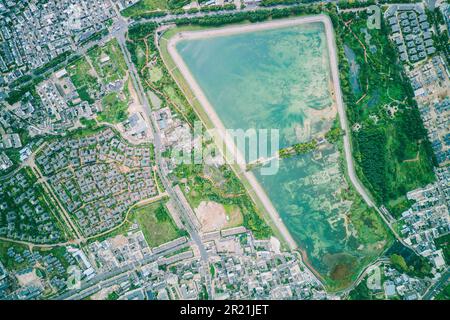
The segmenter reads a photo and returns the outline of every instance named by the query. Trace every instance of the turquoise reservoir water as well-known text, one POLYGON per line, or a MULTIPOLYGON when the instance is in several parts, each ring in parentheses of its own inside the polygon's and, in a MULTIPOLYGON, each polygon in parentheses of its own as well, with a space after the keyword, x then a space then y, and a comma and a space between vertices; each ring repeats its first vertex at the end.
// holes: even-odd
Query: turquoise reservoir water
MULTIPOLYGON (((179 41, 176 47, 194 77, 199 84, 226 128, 234 129, 263 128, 280 130, 280 147, 291 145, 302 140, 309 140, 309 133, 302 131, 305 119, 309 117, 308 110, 312 108, 318 110, 330 107, 331 101, 328 88, 329 80, 329 67, 323 23, 314 24, 200 39, 179 41)), ((323 123, 312 118, 316 130, 320 130, 323 123)))
MULTIPOLYGON (((330 128, 336 116, 330 92, 330 69, 323 23, 316 23, 307 25, 192 40, 182 40, 175 46, 226 128, 245 130, 251 128, 279 129, 281 138, 280 147, 284 147, 322 135, 330 128)), ((276 175, 261 176, 258 169, 254 170, 255 176, 268 195, 294 239, 305 252, 311 265, 324 276, 332 280, 333 286, 339 287, 347 284, 363 264, 380 251, 385 237, 384 230, 376 215, 368 214, 368 210, 358 196, 352 196, 339 164, 339 152, 335 145, 327 145, 318 152, 281 160, 280 169, 276 175)))

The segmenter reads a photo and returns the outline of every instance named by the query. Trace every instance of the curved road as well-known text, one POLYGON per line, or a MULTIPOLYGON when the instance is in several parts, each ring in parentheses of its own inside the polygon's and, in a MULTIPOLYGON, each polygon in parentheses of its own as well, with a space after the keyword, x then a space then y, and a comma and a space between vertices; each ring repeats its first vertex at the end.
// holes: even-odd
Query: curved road
POLYGON ((338 60, 334 30, 331 20, 328 15, 322 15, 324 24, 325 24, 328 44, 332 80, 334 87, 334 93, 340 121, 341 127, 344 133, 343 140, 345 160, 348 174, 351 183, 367 204, 370 207, 374 208, 385 223, 397 239, 405 246, 416 252, 416 250, 404 242, 404 241, 397 233, 385 216, 373 201, 371 197, 357 176, 355 169, 354 160, 352 154, 351 143, 350 139, 351 133, 349 127, 343 102, 343 97, 341 89, 338 68, 338 60))

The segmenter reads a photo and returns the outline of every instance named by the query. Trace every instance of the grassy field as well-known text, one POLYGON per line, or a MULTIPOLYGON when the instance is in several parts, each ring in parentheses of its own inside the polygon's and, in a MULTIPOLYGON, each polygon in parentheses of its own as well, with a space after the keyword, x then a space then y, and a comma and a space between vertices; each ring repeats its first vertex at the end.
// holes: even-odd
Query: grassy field
POLYGON ((165 206, 165 202, 160 201, 135 209, 133 214, 143 233, 150 247, 155 247, 184 235, 183 231, 178 229, 165 206))
POLYGON ((168 1, 166 0, 142 0, 120 12, 125 17, 133 17, 138 16, 142 14, 158 10, 164 10, 168 8, 168 1))
POLYGON ((99 91, 99 87, 98 80, 90 65, 84 56, 67 67, 67 72, 68 72, 73 83, 74 84, 81 99, 91 104, 95 101, 95 93, 99 91))
POLYGON ((114 81, 122 79, 125 77, 127 69, 126 63, 119 45, 117 39, 112 39, 103 46, 101 47, 95 47, 88 52, 88 55, 91 60, 94 67, 97 73, 102 80, 102 82, 106 84, 114 81))
POLYGON ((405 193, 434 181, 433 164, 433 157, 422 121, 413 97, 411 86, 400 65, 396 63, 396 52, 389 42, 385 25, 381 30, 367 29, 365 13, 344 13, 338 18, 337 36, 339 53, 341 84, 350 125, 359 124, 361 129, 352 131, 352 141, 358 176, 369 190, 377 203, 385 205, 394 215, 399 215, 408 205, 405 193), (344 52, 344 45, 351 49, 355 56, 354 61, 360 68, 358 74, 351 74, 349 67, 349 59, 344 52), (356 90, 350 80, 351 76, 357 80, 360 90, 356 90), (388 108, 396 108, 394 114, 388 112, 388 108), (348 27, 344 26, 344 22, 349 22, 348 27))
POLYGON ((445 259, 447 263, 450 263, 450 234, 446 234, 448 235, 445 235, 435 239, 435 243, 438 249, 442 249, 444 254, 445 259))
POLYGON ((106 122, 114 124, 119 123, 127 119, 128 115, 128 106, 129 94, 125 84, 125 89, 123 93, 119 94, 115 92, 109 93, 102 98, 102 112, 98 114, 98 120, 102 122, 106 122))
POLYGON ((240 208, 234 205, 226 205, 224 206, 228 222, 227 223, 225 227, 226 228, 236 227, 242 225, 243 221, 243 218, 241 213, 240 212, 240 208))

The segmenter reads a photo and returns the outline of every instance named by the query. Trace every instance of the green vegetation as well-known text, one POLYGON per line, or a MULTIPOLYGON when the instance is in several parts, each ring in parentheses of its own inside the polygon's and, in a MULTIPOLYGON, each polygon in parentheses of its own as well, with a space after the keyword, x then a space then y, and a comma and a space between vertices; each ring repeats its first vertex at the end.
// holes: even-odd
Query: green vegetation
POLYGON ((200 291, 198 299, 201 300, 208 300, 209 297, 208 294, 207 290, 206 285, 202 285, 202 290, 200 291))
POLYGON ((446 234, 448 235, 445 235, 435 239, 435 244, 438 249, 442 249, 443 251, 444 257, 447 264, 450 264, 450 234, 446 234))
POLYGON ((80 122, 86 129, 91 130, 96 128, 97 126, 97 122, 93 119, 80 118, 80 122))
POLYGON ((180 114, 183 119, 192 125, 198 119, 194 111, 191 107, 183 94, 174 81, 164 65, 157 49, 154 44, 153 38, 153 34, 157 26, 154 24, 144 24, 129 28, 129 37, 132 41, 127 41, 127 47, 131 54, 131 58, 143 80, 143 85, 145 90, 151 90, 161 101, 161 107, 169 107, 171 111, 180 114), (155 60, 155 65, 151 68, 148 67, 148 62, 155 60))
POLYGON ((303 154, 311 152, 315 150, 317 146, 317 141, 314 139, 309 142, 301 143, 296 144, 290 147, 284 148, 279 150, 279 154, 280 158, 285 158, 293 156, 291 155, 296 155, 303 154))
POLYGON ((33 73, 35 75, 40 75, 45 73, 51 69, 55 68, 60 65, 67 61, 70 56, 71 56, 73 52, 71 51, 67 51, 63 53, 39 68, 34 70, 33 73))
POLYGON ((11 92, 10 91, 6 100, 11 105, 18 102, 22 100, 27 93, 29 93, 34 97, 38 99, 39 99, 39 97, 36 91, 36 85, 45 79, 42 77, 36 77, 34 80, 21 86, 20 85, 20 88, 13 89, 11 92))
MULTIPOLYGON (((197 208, 201 201, 213 201, 225 205, 232 205, 238 208, 243 216, 243 224, 247 229, 251 230, 256 238, 267 238, 272 235, 272 231, 262 219, 255 206, 247 194, 243 185, 230 168, 226 166, 222 166, 218 168, 200 165, 199 164, 191 165, 182 164, 175 169, 174 173, 180 184, 184 184, 189 190, 187 193, 187 198, 192 207, 197 208)), ((181 189, 184 189, 182 185, 181 189)))
POLYGON ((128 116, 128 102, 129 96, 127 87, 125 88, 125 92, 121 94, 114 92, 109 93, 102 98, 102 106, 103 110, 99 113, 97 119, 101 122, 106 122, 114 124, 122 122, 126 120, 128 116))
POLYGON ((343 134, 342 129, 339 127, 334 127, 328 131, 325 135, 325 139, 330 143, 337 143, 340 139, 340 138, 343 134))
POLYGON ((450 62, 450 56, 449 37, 449 33, 446 27, 445 20, 442 13, 439 8, 435 7, 432 11, 426 8, 426 13, 430 24, 434 26, 434 28, 437 32, 433 34, 433 39, 438 53, 442 53, 441 56, 443 56, 448 65, 450 62))
POLYGON ((446 301, 450 300, 450 284, 448 284, 442 289, 442 291, 440 292, 435 296, 435 300, 446 300, 446 301))
POLYGON ((126 75, 127 69, 126 63, 119 45, 118 41, 114 38, 101 47, 97 46, 88 51, 88 55, 96 72, 105 84, 119 80, 123 79, 126 75))
POLYGON ((308 153, 315 150, 317 146, 317 141, 314 139, 309 142, 295 144, 290 148, 289 149, 287 153, 286 149, 279 150, 280 156, 281 158, 286 157, 289 153, 289 151, 293 150, 296 155, 298 155, 308 153))
POLYGON ((236 8, 236 6, 234 4, 230 3, 229 4, 219 5, 213 5, 202 7, 200 9, 201 12, 209 12, 227 10, 235 10, 236 8))
MULTIPOLYGON (((92 41, 98 41, 102 39, 104 37, 108 35, 108 29, 105 28, 93 34, 78 44, 81 46, 82 46, 92 41)), ((107 20, 108 24, 112 24, 112 19, 107 20)))
POLYGON ((61 219, 56 205, 53 200, 45 191, 41 184, 37 183, 38 178, 28 166, 17 171, 14 176, 2 184, 2 189, 0 192, 0 202, 6 205, 5 210, 0 210, 0 223, 8 226, 9 231, 3 230, 0 236, 32 243, 54 243, 66 240, 68 236, 68 233, 65 225, 61 219), (14 212, 16 216, 10 216, 8 212, 14 212))
POLYGON ((133 5, 121 11, 121 15, 125 17, 134 17, 139 16, 146 13, 152 12, 158 10, 164 10, 168 8, 168 1, 166 0, 141 0, 133 5))
MULTIPOLYGON (((103 46, 102 47, 96 46, 89 50, 88 55, 90 61, 95 69, 95 73, 101 80, 102 84, 108 84, 125 78, 127 73, 127 66, 118 42, 117 39, 112 39, 103 46)), ((128 115, 128 103, 130 95, 128 87, 129 82, 125 81, 121 92, 111 91, 102 98, 102 111, 98 116, 98 120, 114 124, 119 123, 127 119, 128 115)))
POLYGON ((7 253, 9 248, 14 248, 15 253, 21 253, 28 249, 28 247, 27 246, 8 241, 0 240, 0 261, 3 265, 8 271, 18 270, 22 269, 27 266, 27 262, 25 260, 21 262, 16 262, 14 258, 9 257, 7 253))
POLYGON ((150 247, 155 247, 175 239, 185 234, 186 233, 177 228, 166 208, 164 202, 159 201, 151 204, 140 207, 134 210, 133 214, 143 233, 150 247))
POLYGON ((95 102, 100 88, 95 75, 89 63, 85 57, 82 57, 77 60, 67 67, 67 71, 72 81, 76 88, 78 93, 81 100, 86 101, 91 104, 95 102))
POLYGON ((409 200, 404 196, 400 196, 395 200, 391 200, 390 203, 390 212, 396 217, 400 217, 402 213, 408 210, 415 202, 414 200, 409 200))
POLYGON ((338 2, 338 5, 340 9, 357 8, 364 7, 368 7, 368 6, 376 4, 376 1, 374 0, 356 1, 350 1, 342 0, 338 2))
POLYGON ((352 140, 358 175, 379 205, 383 204, 396 215, 401 208, 406 207, 404 195, 409 191, 425 185, 434 180, 433 166, 434 162, 433 154, 417 107, 409 81, 403 73, 401 64, 397 63, 397 55, 388 38, 388 30, 383 21, 381 30, 366 28, 367 12, 344 13, 340 16, 331 15, 336 30, 340 69, 341 84, 350 125, 359 124, 362 128, 352 132, 352 140), (355 53, 355 61, 360 69, 356 77, 363 93, 355 93, 353 89, 354 84, 350 82, 350 69, 344 50, 344 44, 355 53), (398 110, 393 114, 386 111, 389 106, 398 110), (346 27, 343 22, 349 22, 346 27))
POLYGON ((27 74, 27 75, 22 76, 19 78, 13 81, 10 85, 12 87, 16 87, 26 83, 33 80, 33 77, 31 75, 27 74))
MULTIPOLYGON (((299 155, 308 153, 313 151, 317 149, 318 145, 318 140, 314 139, 308 142, 300 143, 294 145, 290 147, 284 148, 279 150, 279 154, 280 158, 285 158, 290 157, 294 155, 299 155)), ((325 134, 325 139, 330 143, 334 144, 338 142, 343 133, 340 127, 335 126, 331 129, 325 134)))
POLYGON ((406 273, 411 276, 420 278, 431 277, 431 271, 432 267, 430 263, 423 257, 416 254, 415 252, 401 244, 399 241, 395 241, 393 245, 388 250, 385 255, 389 257, 392 264, 398 271, 406 273))
POLYGON ((192 1, 188 0, 168 0, 168 7, 169 9, 174 10, 179 9, 188 4, 192 1))
POLYGON ((366 277, 349 293, 349 299, 352 300, 373 300, 373 297, 370 290, 368 289, 367 284, 367 277, 366 277))
POLYGON ((114 292, 109 293, 106 299, 107 300, 118 300, 119 296, 117 292, 113 291, 114 292))
POLYGON ((392 237, 382 220, 374 209, 367 206, 363 199, 352 189, 342 193, 343 198, 346 200, 350 200, 353 202, 349 218, 353 225, 357 231, 359 241, 365 245, 369 246, 378 244, 376 242, 384 242, 384 246, 392 241, 392 237))
MULTIPOLYGON (((125 17, 130 17, 135 19, 150 18, 164 16, 169 13, 175 15, 181 15, 186 12, 191 13, 195 13, 200 11, 204 12, 208 12, 226 10, 233 10, 237 7, 234 4, 230 3, 222 5, 211 5, 206 7, 196 8, 192 8, 186 10, 182 8, 187 5, 192 1, 189 0, 141 0, 135 4, 121 11, 121 15, 125 17)), ((205 0, 200 0, 199 3, 206 2, 205 0)))
POLYGON ((71 255, 67 253, 66 247, 40 248, 34 247, 31 251, 29 247, 11 242, 0 240, 0 260, 2 264, 9 272, 28 271, 34 270, 37 276, 44 281, 44 296, 48 296, 57 292, 56 287, 50 288, 49 283, 57 279, 64 281, 68 278, 67 268, 75 263, 75 261, 71 255), (35 260, 32 254, 40 256, 35 260), (52 267, 50 268, 49 262, 50 258, 52 267))
POLYGON ((312 5, 310 6, 293 6, 286 8, 279 9, 281 8, 267 10, 263 10, 239 12, 221 15, 219 16, 208 16, 196 18, 177 18, 175 21, 178 26, 187 25, 214 26, 220 26, 228 24, 246 22, 256 22, 271 19, 276 19, 307 14, 320 14, 323 10, 321 5, 316 6, 312 5))
POLYGON ((265 7, 269 7, 279 5, 289 5, 300 4, 306 2, 308 2, 304 0, 262 0, 260 3, 261 6, 265 7))
POLYGON ((404 272, 408 271, 408 267, 406 263, 406 262, 402 256, 396 254, 392 254, 390 257, 390 261, 394 267, 395 268, 400 271, 403 272, 404 272))
MULTIPOLYGON (((366 266, 378 257, 384 249, 392 243, 393 237, 378 214, 374 209, 369 207, 352 187, 342 191, 340 195, 343 201, 351 201, 352 205, 347 216, 349 224, 355 229, 357 236, 351 236, 348 240, 346 244, 356 255, 357 259, 350 257, 346 258, 343 254, 338 260, 326 279, 329 287, 333 289, 338 289, 348 286, 351 282, 355 281, 359 270, 366 266)), ((343 164, 341 161, 341 168, 343 164)))
POLYGON ((155 247, 180 237, 188 235, 186 231, 178 228, 173 221, 166 208, 165 205, 166 200, 160 200, 160 201, 152 203, 132 209, 128 217, 121 226, 106 234, 89 239, 88 243, 95 241, 102 241, 106 239, 121 235, 133 230, 133 224, 137 223, 142 231, 147 242, 150 247, 155 247))

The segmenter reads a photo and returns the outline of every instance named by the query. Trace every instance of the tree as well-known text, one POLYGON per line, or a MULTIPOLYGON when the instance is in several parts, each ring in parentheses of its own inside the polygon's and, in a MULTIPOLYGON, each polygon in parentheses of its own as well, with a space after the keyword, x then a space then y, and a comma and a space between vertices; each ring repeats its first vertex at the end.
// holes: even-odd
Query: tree
POLYGON ((405 260, 401 255, 393 254, 390 256, 390 260, 393 265, 398 271, 402 272, 406 272, 408 271, 408 267, 405 260))

